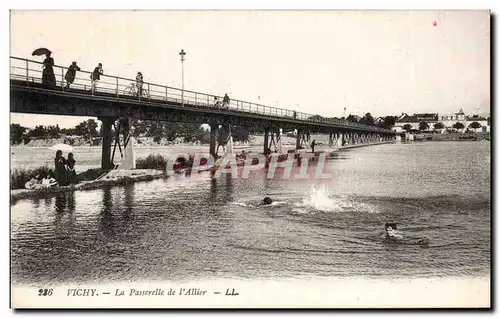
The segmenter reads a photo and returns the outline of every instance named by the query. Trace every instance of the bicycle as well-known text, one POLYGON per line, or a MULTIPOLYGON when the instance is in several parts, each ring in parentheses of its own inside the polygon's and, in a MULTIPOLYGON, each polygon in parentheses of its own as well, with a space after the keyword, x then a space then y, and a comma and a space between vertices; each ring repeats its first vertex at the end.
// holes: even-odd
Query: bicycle
MULTIPOLYGON (((136 84, 134 83, 132 83, 124 89, 124 94, 133 96, 138 97, 139 97, 138 91, 138 88, 136 84)), ((143 88, 142 89, 141 95, 140 97, 147 98, 149 98, 149 93, 147 89, 143 88)))

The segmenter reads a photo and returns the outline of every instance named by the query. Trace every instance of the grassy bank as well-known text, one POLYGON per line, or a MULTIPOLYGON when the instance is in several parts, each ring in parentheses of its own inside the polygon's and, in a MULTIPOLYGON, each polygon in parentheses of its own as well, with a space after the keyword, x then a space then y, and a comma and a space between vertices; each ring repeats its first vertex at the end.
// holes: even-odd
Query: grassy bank
MULTIPOLYGON (((42 178, 46 176, 53 176, 53 170, 47 166, 42 166, 42 167, 27 169, 17 169, 11 170, 10 175, 10 190, 20 189, 24 189, 26 182, 37 176, 42 178)), ((94 169, 90 169, 86 171, 76 175, 75 181, 78 182, 95 180, 99 176, 108 170, 101 169, 98 168, 94 169)))
POLYGON ((140 158, 136 160, 136 169, 152 169, 166 171, 167 161, 167 159, 163 156, 159 154, 153 154, 149 155, 145 158, 140 158))
POLYGON ((118 186, 129 184, 142 181, 149 181, 161 178, 165 178, 166 174, 162 171, 150 169, 142 170, 137 169, 127 170, 113 170, 107 171, 99 169, 90 169, 79 175, 81 181, 65 186, 59 186, 37 189, 34 190, 21 188, 15 189, 11 189, 10 193, 12 202, 21 199, 33 197, 47 197, 51 195, 63 192, 79 190, 91 190, 105 187, 118 186), (103 176, 98 180, 95 179, 100 176, 103 176), (101 175, 106 172, 104 176, 101 175))
POLYGON ((163 174, 159 175, 143 175, 130 177, 128 176, 121 177, 110 180, 105 180, 89 181, 73 185, 57 187, 53 187, 34 190, 20 189, 11 192, 11 200, 16 201, 21 199, 37 197, 46 197, 49 195, 70 191, 81 190, 90 190, 97 189, 105 187, 118 186, 129 184, 142 181, 151 181, 160 178, 164 178, 163 174))
POLYGON ((19 189, 24 188, 26 182, 37 176, 41 177, 51 175, 53 174, 53 170, 47 166, 43 166, 38 168, 30 169, 17 169, 11 170, 10 175, 10 189, 19 189))
MULTIPOLYGON (((165 171, 167 170, 167 164, 168 160, 160 154, 151 154, 145 158, 140 158, 136 160, 136 169, 151 169, 165 171)), ((179 157, 175 163, 175 164, 181 168, 190 168, 193 164, 194 157, 195 156, 191 155, 187 160, 179 157)))

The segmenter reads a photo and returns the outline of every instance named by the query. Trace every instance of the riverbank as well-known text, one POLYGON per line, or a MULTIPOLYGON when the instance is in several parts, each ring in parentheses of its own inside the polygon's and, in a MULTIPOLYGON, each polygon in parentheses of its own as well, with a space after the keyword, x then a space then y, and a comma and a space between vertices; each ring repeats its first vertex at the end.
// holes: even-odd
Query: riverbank
POLYGON ((84 181, 67 186, 61 186, 38 189, 34 190, 28 189, 15 189, 10 191, 10 195, 11 201, 14 201, 31 197, 43 197, 51 194, 55 194, 63 192, 81 190, 91 190, 107 186, 111 186, 122 185, 136 182, 147 181, 167 177, 164 171, 149 169, 135 169, 133 170, 111 170, 106 175, 99 179, 84 181))

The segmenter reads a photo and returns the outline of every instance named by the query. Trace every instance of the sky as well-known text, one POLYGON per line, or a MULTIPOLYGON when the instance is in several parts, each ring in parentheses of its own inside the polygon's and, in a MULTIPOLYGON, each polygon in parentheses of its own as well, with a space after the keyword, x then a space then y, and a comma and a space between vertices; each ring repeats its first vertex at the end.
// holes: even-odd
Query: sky
MULTIPOLYGON (((42 61, 44 57, 33 57, 30 52, 39 47, 49 48, 57 65, 67 66, 75 60, 82 69, 90 71, 100 62, 106 74, 132 78, 141 70, 145 81, 181 88, 181 65, 179 53, 182 48, 186 53, 184 67, 185 89, 220 95, 227 93, 235 99, 331 117, 344 115, 344 106, 348 114, 364 115, 368 111, 374 116, 435 112, 445 115, 457 112, 461 107, 466 114, 490 113, 490 11, 222 11, 13 11, 11 15, 10 55, 42 61)), ((74 126, 87 117, 24 115, 11 113, 11 122, 27 126, 59 124, 61 128, 74 126)))

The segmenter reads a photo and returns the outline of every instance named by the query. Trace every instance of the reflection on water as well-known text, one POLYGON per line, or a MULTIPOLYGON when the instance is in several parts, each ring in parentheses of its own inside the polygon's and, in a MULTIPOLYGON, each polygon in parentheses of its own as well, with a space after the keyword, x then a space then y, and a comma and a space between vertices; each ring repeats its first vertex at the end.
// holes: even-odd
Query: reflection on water
POLYGON ((315 181, 267 179, 262 172, 253 174, 250 179, 234 179, 227 174, 213 180, 208 172, 116 187, 59 194, 43 199, 25 199, 11 205, 11 268, 13 281, 38 283, 62 281, 100 281, 177 280, 212 277, 239 278, 259 278, 299 276, 436 277, 490 275, 490 177, 488 144, 478 142, 410 144, 388 145, 354 149, 341 153, 330 161, 335 173, 331 182, 319 184, 315 181), (386 221, 396 221, 405 237, 427 237, 430 241, 429 247, 384 244, 379 237, 386 221), (255 204, 268 195, 275 201, 272 205, 259 207, 255 204))

